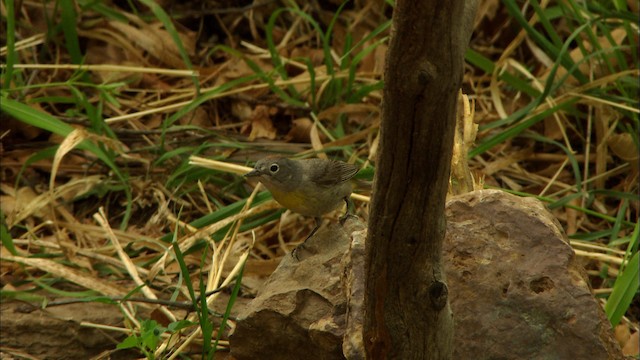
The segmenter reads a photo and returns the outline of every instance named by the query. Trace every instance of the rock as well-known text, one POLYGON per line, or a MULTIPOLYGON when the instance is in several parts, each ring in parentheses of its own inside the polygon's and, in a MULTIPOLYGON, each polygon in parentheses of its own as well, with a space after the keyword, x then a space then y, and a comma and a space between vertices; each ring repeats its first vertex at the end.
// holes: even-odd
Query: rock
POLYGON ((230 339, 232 356, 236 359, 300 359, 302 355, 310 356, 314 359, 343 359, 342 350, 346 324, 347 300, 343 284, 345 265, 342 259, 348 251, 351 233, 364 230, 364 225, 359 221, 349 217, 344 226, 334 223, 322 228, 302 246, 295 251, 296 257, 287 254, 252 302, 239 314, 236 328, 230 339))
MULTIPOLYGON (((106 350, 114 349, 118 341, 122 340, 126 335, 121 333, 102 330, 81 325, 82 322, 116 326, 122 326, 122 314, 116 306, 99 303, 79 303, 48 307, 44 309, 20 302, 3 302, 0 308, 1 314, 0 328, 1 338, 0 343, 2 350, 11 353, 14 349, 17 353, 43 359, 90 359, 106 350)), ((119 351, 117 355, 132 358, 132 354, 128 351, 119 351)), ((1 354, 0 358, 5 359, 4 355, 8 358, 13 358, 8 354, 1 354)))
MULTIPOLYGON (((591 292, 585 276, 559 224, 540 202, 534 199, 517 197, 498 190, 483 190, 454 197, 449 200, 446 207, 447 233, 444 244, 444 262, 455 322, 454 359, 618 359, 622 356, 603 311, 591 292)), ((305 357, 316 359, 363 359, 362 326, 364 273, 363 224, 349 219, 343 228, 338 223, 322 229, 298 252, 299 261, 287 255, 255 299, 240 314, 236 329, 230 340, 232 356, 238 359, 299 359, 305 357)))
POLYGON ((521 198, 496 190, 484 190, 458 196, 448 201, 446 211, 448 223, 444 251, 447 278, 449 283, 451 304, 455 319, 454 359, 622 359, 621 351, 613 339, 611 328, 598 301, 594 298, 586 281, 586 277, 560 225, 538 200, 530 198, 521 198))
POLYGON ((354 360, 366 359, 363 334, 364 320, 362 315, 364 312, 364 304, 365 282, 366 277, 365 270, 365 249, 366 229, 352 233, 350 250, 343 258, 342 265, 345 270, 343 281, 343 285, 345 289, 347 306, 346 311, 346 326, 342 346, 343 354, 347 359, 354 360))

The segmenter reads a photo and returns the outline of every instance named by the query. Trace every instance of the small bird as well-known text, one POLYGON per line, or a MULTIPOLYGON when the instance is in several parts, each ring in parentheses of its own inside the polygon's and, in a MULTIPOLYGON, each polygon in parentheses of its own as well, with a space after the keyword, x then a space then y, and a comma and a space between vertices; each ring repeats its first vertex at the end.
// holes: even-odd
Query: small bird
POLYGON ((316 158, 312 159, 297 160, 278 157, 266 157, 256 162, 254 169, 243 176, 258 178, 272 194, 274 199, 285 208, 306 216, 314 217, 316 221, 316 226, 307 237, 305 241, 315 234, 321 224, 321 216, 335 209, 344 201, 347 205, 347 212, 339 219, 342 223, 350 214, 350 196, 352 192, 352 185, 350 180, 360 169, 355 165, 343 162, 316 158))

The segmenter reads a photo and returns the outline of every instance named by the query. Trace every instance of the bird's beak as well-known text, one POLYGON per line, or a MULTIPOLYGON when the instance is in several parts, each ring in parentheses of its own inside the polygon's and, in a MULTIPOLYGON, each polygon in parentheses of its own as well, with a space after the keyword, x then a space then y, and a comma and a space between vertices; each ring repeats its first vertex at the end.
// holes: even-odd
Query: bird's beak
POLYGON ((261 172, 257 169, 255 169, 251 171, 245 174, 244 173, 244 177, 253 177, 260 176, 261 174, 261 172))

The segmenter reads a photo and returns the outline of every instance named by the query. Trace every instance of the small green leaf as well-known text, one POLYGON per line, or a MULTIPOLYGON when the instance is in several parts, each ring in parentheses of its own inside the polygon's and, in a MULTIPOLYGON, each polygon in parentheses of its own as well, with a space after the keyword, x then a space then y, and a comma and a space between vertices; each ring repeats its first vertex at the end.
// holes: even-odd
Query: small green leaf
POLYGON ((139 347, 139 338, 136 336, 132 335, 126 338, 115 347, 118 349, 128 349, 132 348, 139 347))

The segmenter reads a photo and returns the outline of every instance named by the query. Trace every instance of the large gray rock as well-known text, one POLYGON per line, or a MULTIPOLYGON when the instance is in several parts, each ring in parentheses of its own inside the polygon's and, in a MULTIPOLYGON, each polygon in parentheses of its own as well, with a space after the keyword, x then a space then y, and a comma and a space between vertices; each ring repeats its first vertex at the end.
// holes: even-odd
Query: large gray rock
POLYGON ((623 357, 612 336, 610 325, 587 283, 585 275, 560 225, 538 200, 518 197, 496 190, 483 190, 455 197, 447 202, 446 215, 448 222, 444 253, 450 290, 451 305, 455 318, 455 334, 454 359, 614 359, 623 357))
MULTIPOLYGON (((0 359, 24 358, 10 354, 28 355, 38 359, 88 359, 96 356, 104 351, 115 348, 116 344, 124 338, 125 334, 118 332, 107 331, 80 325, 84 322, 115 326, 122 326, 122 314, 116 306, 98 303, 76 303, 48 307, 44 309, 25 303, 15 301, 7 302, 0 303, 0 359)), ((134 358, 132 352, 126 350, 116 353, 121 358, 134 358)), ((143 311, 146 316, 149 311, 143 311)))

